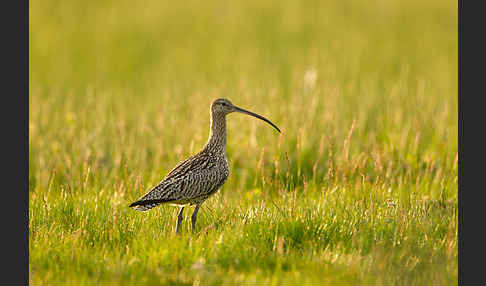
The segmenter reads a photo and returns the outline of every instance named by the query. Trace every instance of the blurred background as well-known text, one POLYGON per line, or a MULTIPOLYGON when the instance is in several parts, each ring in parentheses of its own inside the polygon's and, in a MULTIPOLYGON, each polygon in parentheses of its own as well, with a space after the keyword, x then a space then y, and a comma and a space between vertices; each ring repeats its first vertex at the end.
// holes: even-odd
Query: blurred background
MULTIPOLYGON (((226 97, 238 105, 268 117, 284 131, 280 142, 292 161, 297 161, 297 144, 303 161, 310 160, 305 169, 310 172, 320 145, 334 143, 337 157, 343 155, 344 142, 354 121, 355 125, 348 156, 357 156, 361 153, 370 154, 375 149, 398 160, 430 160, 437 157, 454 157, 457 152, 457 4, 452 1, 215 1, 145 2, 136 4, 131 1, 50 1, 30 2, 29 44, 29 135, 30 168, 39 168, 40 175, 57 166, 72 169, 79 156, 103 161, 107 164, 124 155, 130 158, 129 167, 142 171, 170 168, 176 159, 197 151, 207 140, 209 125, 209 104, 216 97, 226 97), (64 151, 77 158, 65 158, 52 150, 64 151)), ((263 147, 269 160, 282 155, 277 153, 278 135, 264 123, 239 115, 229 115, 228 153, 233 164, 256 165, 263 147)), ((327 164, 318 165, 324 175, 327 164)))

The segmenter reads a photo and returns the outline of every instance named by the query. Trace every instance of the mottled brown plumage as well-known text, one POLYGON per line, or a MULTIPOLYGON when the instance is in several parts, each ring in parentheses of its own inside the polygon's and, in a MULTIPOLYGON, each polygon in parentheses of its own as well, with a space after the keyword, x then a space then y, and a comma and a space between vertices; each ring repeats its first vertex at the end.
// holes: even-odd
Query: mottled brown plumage
POLYGON ((185 205, 196 205, 192 218, 192 229, 195 230, 195 225, 198 211, 202 203, 217 191, 224 183, 229 175, 229 168, 226 153, 226 115, 233 112, 239 112, 254 116, 267 122, 280 131, 275 125, 265 118, 261 116, 235 106, 228 99, 216 99, 211 105, 210 111, 211 117, 211 127, 208 141, 200 152, 192 156, 181 162, 167 174, 161 182, 138 200, 129 206, 141 211, 147 211, 163 203, 168 203, 181 206, 178 216, 176 228, 176 232, 179 232, 183 212, 185 205))

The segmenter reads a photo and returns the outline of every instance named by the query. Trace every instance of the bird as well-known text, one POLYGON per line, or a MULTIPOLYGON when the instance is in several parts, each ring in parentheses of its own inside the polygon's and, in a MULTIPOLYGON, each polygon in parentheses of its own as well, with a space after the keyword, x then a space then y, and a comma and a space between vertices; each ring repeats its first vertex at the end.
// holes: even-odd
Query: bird
POLYGON ((230 172, 226 152, 226 116, 231 113, 237 112, 252 116, 264 121, 271 125, 280 133, 280 129, 268 119, 262 116, 234 105, 230 100, 223 98, 219 98, 212 101, 210 108, 210 128, 209 137, 202 150, 182 161, 169 171, 162 181, 141 197, 136 201, 130 204, 129 207, 134 207, 135 210, 144 212, 162 204, 169 204, 179 207, 175 232, 180 234, 180 229, 183 218, 184 207, 196 205, 191 218, 191 229, 195 233, 197 216, 199 210, 202 204, 210 197, 216 193, 225 182, 229 176, 230 172))

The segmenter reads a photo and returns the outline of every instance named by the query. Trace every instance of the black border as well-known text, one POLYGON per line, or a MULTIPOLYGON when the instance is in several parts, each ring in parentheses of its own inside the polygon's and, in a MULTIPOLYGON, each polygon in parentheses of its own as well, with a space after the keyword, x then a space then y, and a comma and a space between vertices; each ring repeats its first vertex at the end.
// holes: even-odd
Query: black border
POLYGON ((482 233, 484 226, 484 218, 485 201, 480 198, 485 188, 485 183, 483 179, 485 175, 484 164, 486 140, 483 139, 485 119, 483 115, 485 107, 480 101, 486 94, 484 87, 486 83, 486 75, 484 71, 486 64, 484 55, 486 51, 484 26, 484 9, 477 4, 481 1, 464 1, 458 0, 458 7, 458 138, 459 142, 458 177, 458 279, 459 285, 480 285, 484 283, 484 251, 484 237, 482 233), (465 140, 466 126, 469 134, 469 140, 465 140), (466 224, 469 231, 466 235, 466 224))
POLYGON ((28 212, 28 155, 29 151, 28 144, 28 83, 29 51, 28 47, 29 31, 29 1, 4 2, 2 6, 0 20, 2 31, 2 62, 1 91, 2 95, 1 102, 2 110, 0 120, 3 126, 1 139, 2 143, 3 160, 1 194, 2 208, 2 225, 1 230, 3 253, 2 274, 6 274, 3 279, 3 284, 11 284, 10 280, 17 284, 29 285, 29 262, 28 251, 29 247, 28 212))

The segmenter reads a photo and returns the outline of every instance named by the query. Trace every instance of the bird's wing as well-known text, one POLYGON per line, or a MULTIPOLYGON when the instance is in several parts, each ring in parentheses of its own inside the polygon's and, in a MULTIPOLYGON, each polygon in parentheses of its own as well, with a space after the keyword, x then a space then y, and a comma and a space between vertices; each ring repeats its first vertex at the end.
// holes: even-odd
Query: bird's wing
POLYGON ((162 203, 177 201, 181 199, 181 195, 183 195, 185 177, 190 176, 191 173, 207 166, 209 160, 204 160, 204 158, 200 156, 191 156, 174 167, 159 184, 154 187, 147 193, 130 205, 130 207, 139 206, 135 209, 143 211, 150 209, 162 203))
POLYGON ((199 154, 192 156, 181 162, 169 172, 163 180, 174 179, 179 178, 185 176, 190 173, 210 167, 211 166, 207 164, 212 164, 211 160, 203 153, 199 153, 199 154))
POLYGON ((168 178, 175 175, 179 173, 185 173, 185 170, 191 167, 191 161, 193 160, 194 156, 191 156, 179 163, 171 170, 169 172, 165 177, 164 179, 168 178))

